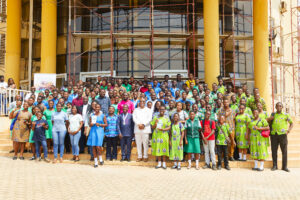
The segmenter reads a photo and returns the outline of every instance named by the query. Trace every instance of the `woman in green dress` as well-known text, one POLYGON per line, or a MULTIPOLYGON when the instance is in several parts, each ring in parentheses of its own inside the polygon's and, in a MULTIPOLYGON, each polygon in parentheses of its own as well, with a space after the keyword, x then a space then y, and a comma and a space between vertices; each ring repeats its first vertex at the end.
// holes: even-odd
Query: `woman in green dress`
POLYGON ((200 142, 199 138, 201 129, 201 124, 199 120, 200 119, 195 118, 195 112, 191 110, 189 118, 186 122, 185 125, 185 136, 186 134, 185 141, 184 152, 186 152, 188 157, 188 164, 189 162, 188 169, 192 168, 191 167, 191 154, 195 154, 196 164, 196 169, 199 170, 199 160, 201 151, 200 148, 200 142))
POLYGON ((170 136, 169 137, 171 138, 170 143, 170 160, 174 160, 174 166, 171 168, 174 169, 181 170, 181 160, 183 160, 183 146, 184 130, 184 126, 183 124, 179 122, 179 114, 177 113, 176 112, 173 116, 173 123, 171 126, 170 136), (178 165, 177 163, 178 161, 178 165))
POLYGON ((264 119, 259 118, 259 114, 258 110, 253 110, 253 118, 251 122, 249 123, 248 128, 248 132, 250 132, 250 153, 252 158, 255 159, 255 165, 253 169, 253 170, 262 171, 264 170, 264 160, 268 158, 268 142, 269 138, 266 138, 261 135, 261 131, 265 131, 269 130, 269 126, 268 122, 264 119), (258 161, 260 161, 260 166, 258 169, 258 161))
POLYGON ((240 105, 244 105, 245 106, 245 110, 244 113, 248 114, 252 119, 252 112, 250 108, 246 106, 246 102, 247 102, 245 98, 242 98, 240 101, 240 105))
POLYGON ((46 130, 46 135, 48 151, 51 153, 53 153, 53 147, 51 147, 52 139, 52 129, 53 125, 51 119, 52 113, 56 112, 55 111, 54 106, 54 102, 51 100, 48 101, 49 109, 46 109, 43 114, 46 118, 48 125, 48 130, 46 130))
MULTIPOLYGON (((29 141, 30 147, 33 155, 30 159, 30 160, 34 160, 36 159, 36 155, 35 142, 32 140, 34 132, 32 129, 30 130, 29 141)), ((37 120, 37 118, 35 114, 36 113, 39 111, 40 111, 38 106, 34 107, 32 109, 31 123, 32 122, 34 121, 37 120)))
POLYGON ((245 107, 243 104, 239 106, 239 113, 236 115, 235 120, 235 134, 237 146, 239 150, 239 161, 246 161, 247 159, 246 160, 247 149, 249 148, 249 144, 247 139, 247 130, 248 124, 251 120, 249 115, 245 113, 245 107))
POLYGON ((161 168, 166 169, 166 156, 170 157, 169 156, 169 137, 168 133, 170 129, 171 122, 169 118, 165 116, 166 108, 165 106, 161 106, 160 109, 160 113, 159 115, 154 117, 151 123, 153 131, 152 142, 152 155, 156 156, 158 159, 158 164, 155 168, 157 169, 163 167, 161 168))
POLYGON ((261 103, 259 102, 258 101, 257 106, 259 114, 259 118, 262 119, 267 119, 268 117, 268 116, 267 112, 263 110, 263 107, 261 103))

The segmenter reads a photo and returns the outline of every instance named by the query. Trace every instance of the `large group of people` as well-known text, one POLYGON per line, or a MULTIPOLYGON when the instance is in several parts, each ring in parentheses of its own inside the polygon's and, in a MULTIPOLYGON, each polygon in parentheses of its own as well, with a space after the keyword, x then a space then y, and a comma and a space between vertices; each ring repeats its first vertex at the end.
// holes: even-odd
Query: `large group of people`
POLYGON ((184 81, 179 73, 175 80, 170 80, 167 74, 161 82, 154 76, 150 81, 146 75, 140 80, 133 77, 123 79, 99 76, 95 82, 90 81, 74 83, 68 82, 61 88, 52 87, 41 91, 36 91, 35 87, 30 88, 32 92, 22 97, 17 95, 14 102, 9 105, 11 124, 11 135, 13 143, 14 160, 19 159, 24 160, 23 154, 26 147, 26 143, 30 143, 31 160, 41 160, 41 145, 44 152, 43 159, 50 163, 49 152, 54 154, 53 163, 62 162, 65 151, 72 152, 74 162, 80 161, 79 155, 87 149, 95 168, 104 164, 104 160, 117 160, 117 146, 121 145, 121 156, 120 161, 130 161, 133 141, 137 148, 137 162, 148 162, 148 151, 151 146, 151 154, 156 157, 157 164, 156 168, 166 169, 168 160, 174 162, 172 169, 181 170, 181 162, 188 162, 188 169, 192 168, 192 161, 195 161, 195 168, 199 170, 199 162, 201 155, 204 155, 205 164, 203 168, 210 168, 214 170, 220 170, 224 160, 224 168, 230 170, 229 161, 245 161, 250 158, 255 160, 253 170, 264 171, 264 161, 269 157, 268 148, 271 143, 273 165, 272 170, 277 170, 277 151, 279 145, 282 151, 282 170, 289 171, 287 167, 287 136, 293 127, 293 123, 290 116, 283 112, 283 106, 279 101, 276 105, 276 112, 270 114, 266 113, 266 102, 260 97, 259 88, 254 88, 252 94, 244 83, 241 87, 235 87, 230 83, 224 84, 222 77, 218 76, 218 83, 212 84, 211 89, 192 74, 184 81), (105 159, 102 152, 106 152, 105 159))

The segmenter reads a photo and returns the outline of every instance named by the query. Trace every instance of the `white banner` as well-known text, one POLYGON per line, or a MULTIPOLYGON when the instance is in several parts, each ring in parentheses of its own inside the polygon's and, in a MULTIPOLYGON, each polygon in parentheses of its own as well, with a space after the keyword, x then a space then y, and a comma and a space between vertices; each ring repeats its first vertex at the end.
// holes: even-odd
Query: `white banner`
POLYGON ((56 74, 47 74, 39 73, 35 73, 34 76, 34 85, 37 91, 41 90, 50 89, 51 84, 52 85, 56 86, 56 74))

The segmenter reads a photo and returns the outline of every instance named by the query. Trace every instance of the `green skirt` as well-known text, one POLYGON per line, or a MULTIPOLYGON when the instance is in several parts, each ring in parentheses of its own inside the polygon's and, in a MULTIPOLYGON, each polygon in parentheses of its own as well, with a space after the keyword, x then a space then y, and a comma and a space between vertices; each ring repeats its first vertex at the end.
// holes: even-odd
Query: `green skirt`
POLYGON ((188 144, 185 144, 184 147, 184 152, 189 153, 201 153, 200 145, 200 141, 199 138, 195 138, 187 137, 188 144))
POLYGON ((48 130, 46 130, 45 135, 46 135, 46 139, 52 139, 52 126, 53 128, 52 121, 51 120, 47 120, 48 124, 48 130))
POLYGON ((30 132, 29 139, 29 143, 36 143, 32 140, 34 133, 34 131, 32 129, 30 132))

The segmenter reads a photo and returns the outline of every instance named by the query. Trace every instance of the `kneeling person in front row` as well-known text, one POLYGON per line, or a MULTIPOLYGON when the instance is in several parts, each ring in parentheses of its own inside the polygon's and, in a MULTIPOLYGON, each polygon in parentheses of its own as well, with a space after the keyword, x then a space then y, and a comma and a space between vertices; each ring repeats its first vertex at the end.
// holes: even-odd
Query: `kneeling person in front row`
POLYGON ((32 128, 34 132, 33 137, 33 141, 35 142, 36 152, 37 157, 39 160, 40 162, 41 158, 40 153, 40 149, 41 145, 43 146, 44 154, 44 159, 46 162, 50 162, 50 160, 48 158, 48 153, 46 137, 45 133, 48 128, 48 124, 46 120, 42 119, 42 115, 43 116, 41 112, 37 112, 36 114, 37 120, 32 123, 32 128))

